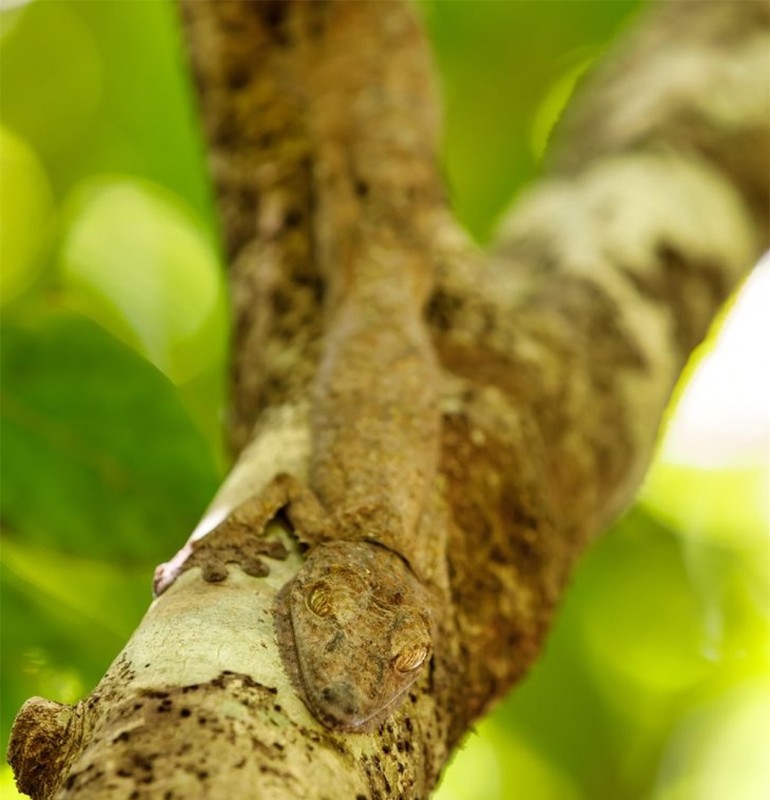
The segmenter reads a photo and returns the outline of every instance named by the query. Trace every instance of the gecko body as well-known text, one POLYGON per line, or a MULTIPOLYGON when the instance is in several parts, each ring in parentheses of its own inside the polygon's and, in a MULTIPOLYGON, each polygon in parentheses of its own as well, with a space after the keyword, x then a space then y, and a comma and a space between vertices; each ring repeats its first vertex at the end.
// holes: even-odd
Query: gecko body
MULTIPOLYGON (((278 511, 284 509, 299 540, 310 547, 304 565, 279 594, 276 615, 279 645, 286 669, 311 712, 329 728, 348 731, 368 730, 392 711, 431 658, 435 628, 430 575, 443 546, 429 520, 437 470, 439 429, 438 368, 422 318, 422 293, 396 275, 386 275, 376 268, 361 271, 332 314, 313 394, 313 441, 309 486, 289 475, 279 475, 261 492, 233 511, 213 532, 185 547, 175 559, 157 569, 155 591, 160 594, 182 570, 201 564, 206 580, 221 580, 228 574, 220 545, 233 539, 254 542, 278 511)), ((248 551, 251 574, 259 574, 259 554, 248 551)))

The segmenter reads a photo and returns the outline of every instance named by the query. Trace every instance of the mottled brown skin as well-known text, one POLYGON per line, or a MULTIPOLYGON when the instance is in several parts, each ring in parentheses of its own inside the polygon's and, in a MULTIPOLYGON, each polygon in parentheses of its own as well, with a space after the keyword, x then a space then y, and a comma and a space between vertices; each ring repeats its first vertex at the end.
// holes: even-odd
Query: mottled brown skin
MULTIPOLYGON (((271 250, 260 249, 248 298, 236 298, 239 314, 261 320, 247 337, 248 363, 271 361, 260 328, 298 303, 297 285, 271 303, 276 284, 310 270, 319 293, 315 314, 303 306, 314 331, 324 316, 319 360, 315 358, 311 400, 312 445, 307 486, 288 476, 279 477, 236 514, 249 516, 252 536, 259 536, 273 515, 284 508, 299 540, 310 546, 308 561, 288 590, 297 681, 312 710, 330 726, 351 729, 392 706, 421 669, 387 675, 393 643, 416 620, 412 638, 423 641, 427 591, 446 585, 446 528, 437 485, 441 435, 439 399, 441 376, 425 318, 425 307, 435 287, 435 263, 431 257, 436 209, 443 207, 443 189, 428 158, 437 134, 437 116, 430 101, 429 62, 423 52, 410 57, 409 40, 422 36, 409 13, 385 14, 390 23, 359 26, 363 5, 279 3, 267 26, 272 33, 276 22, 287 37, 310 35, 292 67, 309 82, 307 114, 298 125, 272 120, 275 152, 263 151, 261 139, 244 141, 241 166, 228 176, 268 176, 282 146, 296 155, 309 152, 304 136, 312 140, 312 191, 307 204, 313 227, 313 247, 272 260, 271 250), (331 597, 346 596, 350 572, 366 578, 365 597, 379 597, 383 586, 402 596, 397 613, 382 615, 383 602, 363 605, 344 627, 346 647, 336 653, 327 650, 328 632, 297 593, 324 571, 331 597), (372 117, 371 74, 377 74, 383 52, 409 58, 401 80, 376 85, 389 99, 376 102, 377 115, 372 117), (350 63, 348 55, 350 37, 367 36, 371 64, 350 63), (418 138, 396 136, 415 114, 425 117, 418 138), (316 34, 341 13, 340 28, 333 38, 316 34), (328 686, 344 683, 351 687, 347 698, 329 696, 328 686), (331 560, 331 552, 344 557, 344 577, 331 560), (344 552, 325 548, 324 542, 344 543, 344 552)), ((295 234, 306 222, 295 197, 289 207, 273 190, 281 183, 271 179, 258 187, 260 213, 244 221, 243 235, 256 221, 272 243, 283 242, 290 216, 295 234)), ((266 396, 250 390, 241 397, 246 375, 237 369, 239 407, 251 421, 256 420, 266 396)), ((229 7, 240 25, 259 27, 266 4, 237 5, 229 7)), ((155 588, 161 592, 188 563, 182 550, 158 575, 155 588)), ((242 68, 250 74, 254 50, 270 46, 256 29, 242 68)), ((206 540, 211 551, 218 549, 223 530, 218 528, 188 550, 198 553, 206 540)), ((282 371, 278 386, 292 386, 305 367, 282 371)), ((281 341, 279 360, 289 364, 299 344, 281 341)), ((259 103, 247 115, 265 123, 259 103)), ((278 327, 294 330, 287 316, 278 327)), ((232 142, 226 146, 227 158, 233 157, 232 142)))
POLYGON ((401 276, 371 261, 354 270, 346 300, 332 313, 315 388, 313 412, 314 446, 311 463, 311 489, 289 475, 280 475, 202 539, 187 544, 173 560, 157 568, 155 592, 162 593, 182 570, 201 565, 204 581, 220 581, 226 577, 226 563, 239 563, 249 575, 266 575, 267 566, 258 556, 281 557, 253 544, 276 514, 284 508, 298 539, 311 547, 306 563, 284 591, 278 626, 284 661, 308 707, 326 726, 345 731, 366 730, 389 713, 421 672, 432 651, 433 616, 429 583, 443 557, 444 529, 430 522, 431 497, 435 489, 439 440, 438 371, 422 316, 421 298, 401 276))
MULTIPOLYGON (((263 681, 224 669, 199 684, 187 644, 193 614, 149 613, 100 686, 72 711, 33 697, 17 717, 8 754, 21 788, 36 798, 186 797, 219 800, 246 797, 428 797, 455 744, 536 660, 574 560, 594 533, 629 499, 647 464, 666 398, 687 353, 768 237, 768 119, 765 59, 770 7, 764 2, 658 2, 636 24, 566 115, 554 171, 532 187, 540 199, 514 211, 490 263, 465 251, 448 218, 428 237, 423 223, 437 204, 435 150, 425 134, 436 106, 428 89, 427 50, 406 2, 188 2, 185 6, 234 287, 233 448, 240 452, 252 434, 275 453, 306 443, 307 394, 321 348, 321 298, 334 271, 365 263, 367 249, 401 259, 406 285, 422 259, 441 256, 440 276, 432 294, 431 322, 447 379, 441 467, 446 517, 450 520, 451 593, 442 598, 429 679, 409 690, 410 708, 369 737, 342 737, 316 730, 279 698, 273 659, 254 656, 263 681), (725 193, 731 184, 760 222, 755 245, 725 193), (706 206, 722 210, 705 226, 689 183, 695 169, 706 206), (275 438, 260 414, 269 409, 294 422, 275 438), (629 179, 628 169, 645 150, 651 184, 629 179), (673 193, 683 214, 659 215, 657 204, 673 193)), ((430 543, 440 562, 444 538, 439 517, 422 512, 419 525, 401 538, 413 568, 422 573, 421 543, 430 543)), ((215 610, 230 594, 255 605, 255 623, 274 602, 274 587, 241 581, 242 592, 208 592, 215 610)), ((211 645, 221 631, 203 616, 193 645, 211 645)), ((309 481, 332 512, 336 482, 322 491, 319 461, 309 481)), ((263 459, 240 473, 241 487, 268 479, 263 459)), ((240 530, 219 556, 227 562, 255 535, 240 530)), ((410 486, 409 454, 390 472, 410 486)), ((382 490, 369 503, 371 523, 383 517, 382 490)), ((217 550, 213 532, 194 551, 217 550)), ((326 306, 334 318, 345 293, 326 306)), ((195 591, 196 579, 178 590, 195 591)))
MULTIPOLYGON (((302 569, 282 590, 276 615, 279 642, 285 665, 299 693, 313 714, 328 728, 352 732, 369 730, 393 710, 408 688, 418 679, 432 652, 434 623, 432 594, 398 553, 365 534, 377 535, 377 508, 373 500, 363 517, 354 512, 339 521, 326 514, 313 492, 291 476, 281 474, 259 495, 237 508, 226 520, 200 540, 187 544, 172 561, 157 567, 154 585, 156 594, 162 594, 180 573, 199 565, 204 581, 219 582, 227 578, 227 564, 237 564, 254 578, 266 575, 269 569, 260 556, 283 559, 287 553, 278 541, 259 538, 280 509, 284 508, 301 542, 312 545, 302 569), (356 519, 348 532, 362 540, 333 540, 334 531, 356 519), (362 524, 363 520, 373 522, 371 529, 362 524)), ((394 513, 389 507, 382 524, 388 532, 402 531, 401 526, 393 527, 394 513)))
POLYGON ((329 728, 347 731, 369 731, 388 715, 420 674, 432 651, 433 617, 429 593, 402 560, 392 551, 367 542, 327 542, 313 549, 299 574, 280 593, 277 612, 279 643, 284 661, 298 691, 315 716, 329 728))

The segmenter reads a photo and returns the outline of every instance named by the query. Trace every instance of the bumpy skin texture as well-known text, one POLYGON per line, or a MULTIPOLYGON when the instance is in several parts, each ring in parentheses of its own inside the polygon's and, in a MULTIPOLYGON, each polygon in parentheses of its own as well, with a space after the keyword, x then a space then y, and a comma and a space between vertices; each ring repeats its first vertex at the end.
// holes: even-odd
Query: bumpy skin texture
POLYGON ((300 574, 284 588, 279 598, 277 615, 280 647, 285 664, 300 694, 315 716, 329 728, 348 731, 369 731, 390 712, 421 673, 431 654, 433 625, 429 593, 396 553, 371 543, 361 542, 328 542, 313 548, 300 574))
MULTIPOLYGON (((192 576, 149 612, 98 688, 72 710, 31 698, 15 722, 9 756, 21 788, 35 797, 123 800, 128 796, 226 800, 244 797, 428 797, 453 747, 469 728, 536 660, 575 559, 591 536, 630 496, 648 463, 663 407, 689 348, 699 340, 716 309, 767 242, 768 183, 767 2, 661 2, 618 47, 575 106, 557 165, 513 213, 491 262, 467 252, 448 218, 427 240, 414 227, 436 205, 426 187, 436 149, 420 134, 435 105, 427 90, 426 48, 405 2, 189 2, 185 3, 228 251, 234 264, 234 450, 245 446, 260 414, 252 469, 240 470, 239 486, 252 486, 280 470, 304 470, 308 451, 307 390, 321 351, 320 266, 358 264, 368 242, 371 257, 393 256, 410 269, 420 258, 441 257, 440 276, 430 304, 430 320, 447 379, 440 470, 450 524, 451 596, 443 598, 429 680, 409 690, 409 709, 368 737, 328 735, 306 724, 280 681, 269 639, 278 573, 291 575, 296 559, 274 565, 267 579, 253 580, 237 571, 199 600, 192 576), (325 48, 305 75, 296 64, 310 48, 325 48), (363 231, 351 206, 357 197, 370 222, 363 231), (413 241, 383 238, 382 220, 413 241), (330 163, 332 146, 345 154, 330 163), (344 248, 328 240, 347 236, 344 248)), ((431 543, 440 559, 443 536, 422 518, 405 558, 417 565, 422 541, 431 543)), ((393 472, 410 488, 413 474, 396 461, 393 472)), ((330 511, 336 508, 313 479, 309 480, 330 511)))
POLYGON ((169 562, 162 563, 156 568, 153 581, 153 592, 157 597, 170 586, 179 574, 196 566, 202 568, 202 578, 209 582, 218 582, 227 578, 227 564, 237 564, 248 574, 254 577, 263 577, 269 573, 269 568, 262 558, 285 559, 288 553, 282 543, 276 540, 261 538, 267 525, 284 506, 290 506, 293 512, 292 519, 297 536, 305 543, 321 541, 326 537, 326 515, 316 497, 290 475, 279 475, 261 492, 238 506, 218 525, 200 539, 188 541, 169 562))
POLYGON ((393 710, 408 687, 419 677, 432 652, 434 623, 429 585, 436 583, 436 566, 444 563, 445 529, 434 520, 439 433, 438 370, 422 316, 425 281, 405 281, 401 273, 364 259, 353 271, 347 298, 331 317, 314 393, 311 480, 314 491, 289 475, 278 475, 264 490, 234 510, 226 520, 200 540, 188 543, 173 559, 156 570, 155 591, 161 594, 182 571, 200 565, 204 581, 223 581, 229 563, 238 563, 250 576, 266 575, 267 566, 260 556, 281 557, 260 539, 268 523, 283 508, 298 539, 311 547, 307 562, 283 592, 277 620, 284 665, 310 710, 328 727, 345 731, 366 730, 393 710))
MULTIPOLYGON (((297 302, 297 287, 280 303, 269 304, 271 282, 311 263, 322 295, 324 326, 311 396, 312 448, 307 485, 283 475, 235 513, 248 520, 251 537, 260 536, 271 517, 284 508, 298 539, 311 546, 307 562, 286 592, 291 608, 287 665, 312 710, 328 725, 352 730, 390 709, 428 660, 434 626, 427 597, 445 586, 447 530, 439 499, 438 466, 441 447, 440 372, 424 312, 435 286, 435 264, 432 253, 436 210, 443 207, 443 188, 426 154, 433 151, 438 121, 429 97, 429 61, 420 52, 398 81, 380 86, 390 99, 376 102, 384 117, 372 117, 371 74, 379 70, 383 31, 387 29, 392 53, 420 34, 410 17, 399 12, 387 26, 365 24, 366 36, 371 38, 371 64, 350 63, 347 42, 352 31, 336 44, 324 36, 311 38, 293 66, 308 81, 306 130, 283 129, 283 145, 304 153, 303 134, 315 141, 312 157, 313 250, 272 264, 269 252, 260 252, 258 283, 248 305, 235 304, 250 315, 255 301, 265 310, 261 324, 297 302), (329 596, 347 605, 350 585, 362 580, 358 613, 328 616, 322 625, 300 596, 323 573, 329 596), (417 140, 376 131, 399 132, 416 114, 423 118, 417 140), (394 645, 414 649, 406 671, 393 668, 394 645)), ((273 4, 277 18, 296 14, 296 24, 325 27, 327 15, 342 10, 354 26, 360 9, 356 4, 278 4, 273 4)), ((155 587, 161 592, 188 563, 185 551, 159 570, 155 587)), ((290 208, 277 198, 272 215, 258 217, 268 227, 292 214, 296 225, 302 220, 295 197, 290 208)), ((197 553, 206 539, 213 550, 225 543, 222 525, 190 548, 197 553)), ((264 397, 247 392, 247 416, 254 421, 264 406, 264 397)), ((292 364, 293 346, 284 341, 280 357, 292 364)), ((280 385, 290 385, 303 370, 282 375, 280 385)), ((267 359, 268 352, 250 351, 249 359, 267 359)), ((246 146, 252 158, 259 154, 258 142, 246 146)), ((321 313, 308 314, 315 330, 321 313)), ((238 392, 246 376, 237 371, 238 392)), ((267 5, 254 4, 258 16, 267 5)))
MULTIPOLYGON (((180 573, 198 565, 203 580, 217 583, 227 578, 227 564, 236 564, 253 577, 265 576, 270 569, 261 557, 285 559, 286 549, 276 540, 261 538, 268 523, 284 508, 297 538, 312 547, 302 569, 283 589, 276 609, 276 624, 283 661, 296 689, 312 713, 328 728, 352 732, 369 730, 393 710, 408 688, 418 679, 433 650, 434 615, 432 594, 400 555, 375 540, 334 540, 334 531, 346 530, 363 538, 366 529, 353 511, 336 520, 326 513, 313 492, 290 475, 278 475, 263 491, 234 510, 225 521, 200 540, 187 544, 173 559, 157 568, 153 587, 157 595, 166 590, 180 573)), ((362 519, 377 524, 377 506, 367 507, 362 519)), ((391 531, 395 513, 388 509, 385 530, 391 531)))

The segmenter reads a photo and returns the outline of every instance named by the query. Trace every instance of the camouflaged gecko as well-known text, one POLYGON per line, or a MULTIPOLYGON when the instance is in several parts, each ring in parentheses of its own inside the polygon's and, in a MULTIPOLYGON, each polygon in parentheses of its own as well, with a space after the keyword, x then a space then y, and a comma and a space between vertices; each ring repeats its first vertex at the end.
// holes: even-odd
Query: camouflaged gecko
POLYGON ((435 624, 430 577, 444 554, 444 535, 433 514, 439 439, 438 368, 422 318, 422 298, 408 280, 375 280, 360 283, 335 309, 316 380, 313 401, 313 446, 309 487, 289 475, 279 475, 262 492, 234 510, 224 522, 200 541, 188 544, 172 561, 157 568, 155 586, 159 595, 183 569, 202 565, 204 579, 214 581, 226 578, 228 561, 237 562, 251 575, 266 574, 260 556, 282 557, 274 541, 257 538, 280 509, 284 510, 298 539, 309 547, 305 564, 279 594, 276 615, 279 644, 286 669, 307 706, 322 723, 335 730, 366 731, 390 714, 431 657, 435 624), (243 542, 243 531, 254 534, 233 553, 233 542, 243 542))

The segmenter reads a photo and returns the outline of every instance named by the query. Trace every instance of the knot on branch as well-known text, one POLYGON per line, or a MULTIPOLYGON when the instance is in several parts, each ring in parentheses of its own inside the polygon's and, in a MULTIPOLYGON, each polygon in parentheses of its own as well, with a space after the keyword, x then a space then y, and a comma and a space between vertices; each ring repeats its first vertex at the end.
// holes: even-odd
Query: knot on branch
POLYGON ((19 790, 37 799, 51 798, 58 788, 74 747, 80 739, 73 724, 79 717, 76 707, 52 701, 39 697, 32 697, 24 703, 14 722, 9 743, 7 758, 14 771, 19 790))

